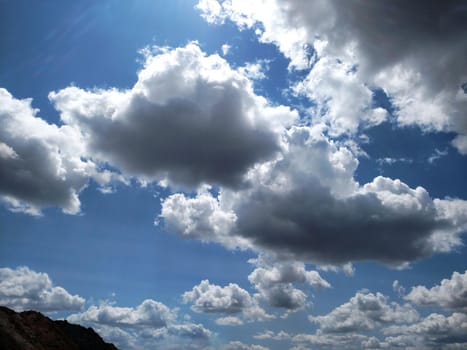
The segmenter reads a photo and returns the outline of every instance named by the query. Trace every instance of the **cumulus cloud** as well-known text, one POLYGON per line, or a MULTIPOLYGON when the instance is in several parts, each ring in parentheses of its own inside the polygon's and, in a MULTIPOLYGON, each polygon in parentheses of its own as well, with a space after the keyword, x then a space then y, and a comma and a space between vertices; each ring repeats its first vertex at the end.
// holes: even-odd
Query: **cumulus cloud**
POLYGON ((411 347, 415 348, 438 349, 463 349, 467 344, 467 315, 463 313, 454 313, 448 316, 434 313, 414 324, 388 327, 383 331, 387 336, 382 344, 386 347, 403 348, 407 348, 411 347))
POLYGON ((19 267, 15 269, 7 268, 0 268, 0 304, 11 308, 17 311, 34 310, 45 312, 50 312, 80 309, 84 305, 85 299, 77 295, 73 295, 60 286, 54 286, 50 278, 46 273, 36 272, 26 267, 19 267))
POLYGON ((388 302, 388 298, 380 293, 366 293, 358 292, 348 302, 339 306, 328 314, 323 316, 309 316, 310 321, 320 324, 320 331, 324 333, 350 333, 373 330, 385 324, 400 323, 412 323, 418 321, 419 316, 416 310, 408 304, 400 305, 394 302, 388 302))
POLYGON ((205 349, 213 333, 200 324, 188 323, 178 323, 176 310, 171 309, 162 303, 148 298, 136 307, 120 307, 105 301, 98 305, 93 305, 83 312, 74 314, 67 317, 67 321, 91 326, 97 330, 106 340, 114 343, 121 348, 136 349, 149 348, 170 349, 174 347, 196 349, 205 349))
POLYGON ((92 305, 84 312, 69 316, 68 321, 76 323, 96 323, 105 325, 116 326, 136 327, 141 326, 150 326, 156 328, 164 327, 175 319, 175 313, 162 303, 149 299, 143 301, 140 305, 135 308, 127 307, 120 307, 114 306, 108 303, 103 303, 98 306, 92 305))
MULTIPOLYGON (((185 303, 192 303, 192 310, 199 313, 209 313, 233 315, 238 314, 242 315, 246 320, 264 320, 274 317, 269 315, 260 307, 255 299, 245 290, 233 283, 223 287, 212 284, 207 280, 202 280, 199 285, 193 287, 192 291, 188 291, 183 294, 183 299, 185 303)), ((220 322, 225 324, 234 325, 234 323, 240 324, 237 320, 231 318, 227 319, 223 318, 220 322)))
POLYGON ((419 286, 413 287, 411 291, 404 298, 407 300, 419 305, 433 306, 437 306, 458 311, 467 312, 467 271, 462 274, 454 271, 450 279, 443 279, 440 284, 429 289, 424 286, 419 286))
POLYGON ((467 32, 467 18, 461 1, 455 0, 441 2, 435 1, 424 2, 422 7, 418 2, 394 1, 379 1, 370 5, 357 1, 329 1, 275 0, 263 1, 251 6, 232 0, 218 1, 200 1, 198 8, 209 23, 222 23, 229 18, 241 29, 248 28, 254 29, 260 41, 275 44, 290 61, 291 67, 311 70, 305 84, 311 86, 332 86, 333 82, 343 83, 343 88, 354 79, 354 90, 348 91, 339 88, 326 91, 327 99, 320 98, 313 89, 305 90, 309 97, 320 105, 329 100, 330 111, 325 112, 325 116, 334 132, 355 131, 355 123, 379 122, 384 119, 383 112, 378 112, 374 119, 366 111, 371 111, 368 88, 382 88, 395 106, 395 115, 400 125, 416 124, 426 130, 451 131, 458 133, 452 144, 463 154, 467 153, 465 113, 467 109, 467 95, 464 88, 467 80, 467 73, 463 59, 467 53, 467 44, 464 38, 467 32), (325 76, 319 73, 322 62, 332 62, 343 65, 345 75, 336 80, 336 73, 325 76), (348 111, 343 110, 349 100, 344 98, 341 104, 337 98, 343 94, 355 97, 358 102, 348 111))
POLYGON ((263 98, 254 94, 251 81, 237 70, 231 68, 227 62, 218 55, 207 55, 193 42, 184 47, 174 49, 160 48, 145 51, 145 65, 139 73, 137 83, 129 90, 84 90, 77 87, 70 87, 49 94, 50 99, 61 114, 61 118, 66 124, 82 133, 87 152, 90 157, 111 164, 129 175, 151 180, 167 180, 171 183, 193 186, 203 183, 211 183, 237 187, 242 183, 244 173, 257 162, 271 159, 280 148, 279 131, 298 118, 297 113, 285 106, 272 106, 263 98))
POLYGON ((369 183, 361 185, 354 180, 354 174, 359 162, 348 148, 326 137, 319 125, 311 126, 291 127, 284 136, 284 149, 276 159, 256 165, 246 176, 251 186, 238 190, 221 188, 218 195, 208 191, 200 191, 193 198, 183 194, 175 194, 163 200, 161 216, 170 230, 183 236, 221 243, 228 247, 252 248, 282 257, 327 264, 341 265, 353 260, 376 260, 387 264, 403 266, 408 262, 439 252, 447 252, 461 244, 460 235, 466 230, 467 218, 467 202, 459 199, 432 199, 423 187, 411 188, 401 181, 379 176, 369 183))
POLYGON ((83 151, 79 135, 73 128, 51 124, 36 116, 38 111, 31 106, 32 99, 16 99, 6 90, 0 87, 0 200, 4 202, 10 210, 24 212, 38 216, 43 208, 53 206, 61 207, 64 212, 71 214, 77 214, 80 210, 79 192, 86 186, 90 174, 95 172, 95 166, 92 162, 80 159, 83 151))
POLYGON ((236 314, 242 311, 252 303, 251 297, 247 291, 241 288, 236 284, 230 284, 224 287, 211 284, 208 280, 202 280, 199 285, 194 286, 192 290, 184 293, 183 296, 184 302, 193 302, 192 309, 196 312, 236 314))
POLYGON ((307 303, 307 295, 301 290, 294 287, 296 283, 307 284, 315 288, 329 288, 330 284, 321 277, 317 271, 307 271, 304 264, 299 262, 280 262, 273 264, 266 263, 265 259, 259 258, 254 262, 258 267, 247 277, 258 291, 260 298, 266 300, 270 306, 287 309, 292 311, 304 308, 307 303))
POLYGON ((272 331, 268 330, 265 331, 254 335, 255 340, 256 339, 263 340, 267 339, 276 340, 287 340, 291 339, 291 335, 284 331, 280 331, 276 333, 272 331))

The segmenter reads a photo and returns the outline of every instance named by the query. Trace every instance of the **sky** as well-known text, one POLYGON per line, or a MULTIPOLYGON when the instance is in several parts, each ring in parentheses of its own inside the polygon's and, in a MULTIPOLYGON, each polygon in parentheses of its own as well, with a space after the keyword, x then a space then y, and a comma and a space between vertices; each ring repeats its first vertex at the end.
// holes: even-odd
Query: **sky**
POLYGON ((59 1, 0 0, 0 303, 18 311, 34 309, 54 318, 93 327, 104 339, 123 349, 305 350, 310 349, 461 349, 467 347, 467 184, 467 5, 465 1, 388 1, 289 0, 59 1))

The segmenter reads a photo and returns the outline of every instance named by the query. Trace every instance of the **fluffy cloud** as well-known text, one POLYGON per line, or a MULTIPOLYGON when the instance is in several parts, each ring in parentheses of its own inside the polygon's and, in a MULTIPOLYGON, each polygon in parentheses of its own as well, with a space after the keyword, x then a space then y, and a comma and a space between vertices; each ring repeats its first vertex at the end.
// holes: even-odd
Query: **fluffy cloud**
POLYGON ((264 331, 264 332, 256 334, 254 337, 256 339, 265 340, 263 339, 280 340, 286 340, 291 339, 291 335, 286 332, 282 331, 277 332, 279 333, 275 333, 272 331, 268 330, 264 331))
POLYGON ((252 299, 247 291, 241 288, 236 284, 230 284, 224 287, 211 284, 208 280, 202 280, 199 285, 193 287, 192 291, 185 292, 183 295, 184 302, 193 302, 192 308, 194 312, 217 313, 235 314, 242 311, 252 303, 252 299))
MULTIPOLYGON (((461 2, 456 0, 441 2, 432 1, 421 6, 418 2, 392 1, 380 1, 369 6, 359 1, 335 1, 269 0, 249 6, 239 1, 226 1, 203 0, 197 5, 202 15, 209 23, 222 23, 228 18, 242 28, 254 28, 260 41, 275 44, 291 61, 291 66, 299 69, 312 68, 306 81, 309 86, 332 86, 333 82, 343 83, 344 87, 354 79, 354 90, 346 91, 341 88, 326 90, 330 109, 325 116, 336 134, 344 130, 355 131, 355 122, 380 121, 384 118, 380 111, 374 120, 364 110, 371 111, 367 86, 371 88, 378 87, 384 90, 396 108, 395 115, 400 125, 417 124, 426 130, 453 131, 459 134, 452 143, 463 154, 467 154, 465 111, 467 107, 467 95, 464 88, 467 80, 467 73, 463 59, 467 53, 467 44, 464 38, 467 32, 467 18, 461 2), (325 76, 319 73, 322 61, 342 63, 347 73, 336 80, 336 73, 325 76), (349 99, 344 98, 340 104, 338 98, 343 95, 356 97, 357 103, 353 106, 348 104, 349 99), (345 106, 352 107, 350 111, 345 111, 345 106), (335 111, 344 112, 337 115, 335 111)), ((327 100, 315 95, 321 93, 307 88, 307 95, 320 105, 327 100)))
MULTIPOLYGON (((216 313, 231 315, 236 314, 240 314, 248 320, 263 320, 273 317, 267 314, 264 310, 260 308, 257 302, 248 292, 237 285, 232 283, 223 287, 212 284, 207 280, 202 280, 199 285, 193 287, 193 289, 184 293, 183 298, 184 302, 188 303, 192 303, 192 310, 201 313, 216 313)), ((232 320, 221 319, 221 323, 233 325, 232 320)), ((234 322, 238 324, 239 322, 234 322)))
POLYGON ((446 316, 439 314, 431 314, 419 322, 409 325, 395 326, 387 327, 384 332, 388 337, 382 342, 383 346, 393 348, 406 348, 411 347, 415 348, 438 349, 463 349, 467 344, 467 315, 460 313, 453 313, 452 315, 446 316))
POLYGON ((257 162, 269 159, 280 149, 279 131, 297 119, 297 113, 284 106, 273 107, 262 97, 255 95, 250 80, 237 70, 232 69, 224 59, 217 55, 206 56, 195 42, 184 47, 173 49, 159 48, 155 51, 146 50, 146 63, 138 75, 138 81, 131 89, 123 91, 113 89, 88 91, 75 87, 70 87, 49 94, 50 99, 61 114, 61 118, 66 124, 82 133, 88 155, 92 158, 107 162, 121 170, 126 174, 152 180, 166 179, 171 183, 191 186, 206 182, 238 187, 242 183, 244 173, 257 162))
POLYGON ((148 348, 171 349, 175 346, 179 348, 204 349, 209 342, 212 335, 210 331, 200 324, 188 323, 178 323, 176 311, 157 301, 148 298, 136 307, 121 307, 105 302, 97 306, 92 304, 86 311, 68 316, 67 321, 92 326, 107 340, 114 343, 121 348, 136 349, 148 348))
POLYGON ((103 303, 98 306, 90 306, 87 311, 69 316, 68 321, 76 323, 94 323, 113 326, 124 326, 128 327, 149 326, 156 328, 164 327, 175 319, 175 313, 162 303, 148 299, 135 308, 127 307, 118 307, 107 303, 103 303))
POLYGON ((350 333, 373 330, 385 324, 400 323, 413 323, 419 319, 418 312, 408 304, 400 305, 394 302, 389 303, 388 298, 380 293, 366 293, 359 292, 347 302, 341 305, 328 314, 323 316, 309 316, 310 321, 320 324, 320 331, 324 333, 350 333))
POLYGON ((0 268, 0 304, 7 306, 18 311, 28 310, 32 309, 44 312, 49 312, 80 309, 84 304, 85 300, 78 295, 72 295, 63 288, 59 286, 53 286, 52 282, 46 273, 41 273, 31 270, 27 267, 19 267, 15 269, 7 268, 0 268))
POLYGON ((89 174, 95 172, 95 165, 88 161, 83 161, 79 156, 83 154, 79 134, 74 129, 67 126, 58 126, 51 124, 36 116, 38 110, 31 108, 31 99, 17 100, 7 90, 0 88, 0 200, 6 203, 9 208, 14 211, 20 211, 39 216, 43 208, 51 206, 61 207, 65 213, 75 214, 80 211, 80 203, 78 195, 88 182, 89 174))
POLYGON ((304 264, 299 262, 283 262, 272 265, 265 262, 264 259, 259 258, 255 263, 259 266, 247 277, 259 292, 259 296, 263 299, 267 301, 270 306, 282 308, 290 310, 296 310, 305 307, 307 302, 307 295, 301 290, 294 287, 294 283, 308 284, 313 287, 318 288, 329 288, 330 284, 321 277, 317 271, 307 271, 304 264))
POLYGON ((405 299, 419 305, 435 306, 439 306, 446 308, 464 312, 467 312, 467 271, 462 274, 455 272, 452 275, 451 279, 443 279, 440 284, 429 289, 424 286, 419 286, 413 287, 409 294, 405 295, 405 299))
POLYGON ((167 197, 162 203, 161 215, 170 230, 183 236, 221 243, 230 248, 234 245, 243 248, 248 247, 285 257, 328 264, 340 265, 352 260, 374 260, 393 265, 400 265, 437 252, 448 252, 461 243, 459 236, 467 227, 467 201, 455 199, 432 199, 423 187, 412 188, 400 181, 379 177, 362 186, 352 178, 359 162, 348 148, 327 138, 319 125, 311 127, 291 127, 284 137, 285 147, 280 156, 273 160, 257 165, 247 175, 250 186, 240 190, 221 189, 218 195, 204 190, 192 198, 180 193, 167 197))

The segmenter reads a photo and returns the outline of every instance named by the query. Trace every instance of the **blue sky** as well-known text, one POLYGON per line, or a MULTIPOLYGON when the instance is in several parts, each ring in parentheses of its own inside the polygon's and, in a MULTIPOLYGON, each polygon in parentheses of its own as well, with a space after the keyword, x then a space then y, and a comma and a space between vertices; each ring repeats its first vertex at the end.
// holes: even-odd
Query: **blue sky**
POLYGON ((74 1, 0 1, 0 304, 19 310, 34 309, 95 328, 104 338, 122 349, 332 349, 461 348, 467 345, 467 263, 464 242, 467 229, 467 119, 466 68, 466 7, 462 2, 360 2, 273 0, 249 3, 238 1, 74 1))

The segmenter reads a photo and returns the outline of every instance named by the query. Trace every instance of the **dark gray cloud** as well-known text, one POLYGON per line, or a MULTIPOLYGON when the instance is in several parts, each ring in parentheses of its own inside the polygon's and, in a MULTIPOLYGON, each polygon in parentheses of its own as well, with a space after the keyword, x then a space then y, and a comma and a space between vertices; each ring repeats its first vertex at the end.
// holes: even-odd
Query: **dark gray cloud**
POLYGON ((52 281, 46 273, 39 273, 29 269, 28 267, 19 267, 15 269, 7 268, 0 268, 0 305, 7 306, 17 311, 31 310, 36 310, 44 312, 50 312, 70 310, 78 310, 84 305, 85 299, 77 295, 72 295, 62 287, 53 285, 52 281))
POLYGON ((461 243, 459 235, 465 231, 467 222, 467 201, 448 199, 431 199, 427 191, 420 187, 413 189, 400 181, 379 177, 361 187, 352 177, 358 163, 349 150, 329 140, 315 128, 300 127, 291 129, 288 135, 288 151, 276 161, 265 163, 248 174, 252 187, 239 191, 223 189, 218 197, 206 192, 201 192, 192 199, 180 194, 171 196, 163 201, 161 214, 170 229, 187 237, 219 242, 229 247, 235 246, 263 250, 281 257, 338 265, 354 260, 373 260, 392 265, 400 265, 439 252, 449 251, 461 243))
POLYGON ((192 186, 205 182, 233 186, 238 186, 247 170, 256 163, 271 158, 279 149, 279 138, 277 128, 291 122, 297 115, 286 107, 269 107, 265 99, 255 95, 249 80, 238 71, 231 69, 227 62, 218 56, 206 56, 195 43, 182 48, 164 51, 158 54, 148 54, 145 67, 139 74, 137 83, 131 90, 118 92, 114 90, 96 91, 85 91, 75 87, 71 87, 49 94, 51 99, 67 124, 77 128, 83 133, 89 156, 111 164, 127 174, 152 180, 166 179, 173 183, 192 186))

